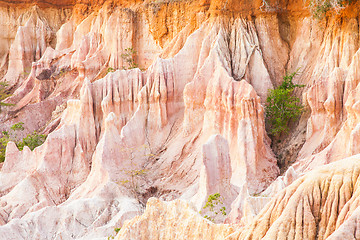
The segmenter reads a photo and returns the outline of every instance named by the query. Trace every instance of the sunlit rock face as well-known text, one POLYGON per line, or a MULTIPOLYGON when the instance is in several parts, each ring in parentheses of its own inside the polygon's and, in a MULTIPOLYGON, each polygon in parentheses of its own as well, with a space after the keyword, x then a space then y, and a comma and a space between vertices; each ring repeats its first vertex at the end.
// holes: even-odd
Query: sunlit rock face
POLYGON ((277 193, 255 218, 246 225, 235 225, 231 227, 225 224, 214 225, 203 219, 194 210, 180 202, 172 202, 165 204, 157 200, 149 201, 144 214, 131 220, 124 225, 116 239, 169 239, 173 236, 187 236, 191 234, 191 239, 218 239, 219 234, 227 234, 222 239, 312 239, 338 239, 344 236, 348 239, 357 239, 357 220, 359 216, 359 209, 358 205, 359 197, 359 155, 355 155, 349 158, 321 167, 308 173, 294 182, 283 190, 277 193), (174 222, 179 222, 171 227, 162 226, 174 222), (203 232, 199 233, 198 228, 204 228, 203 232), (188 231, 181 228, 193 229, 193 231, 188 231), (161 209, 162 215, 157 211, 161 209), (171 205, 171 213, 168 211, 171 205), (182 210, 178 210, 180 205, 182 210), (204 226, 205 222, 209 223, 204 226))
POLYGON ((44 130, 50 133, 45 143, 32 152, 28 149, 19 152, 13 143, 8 144, 7 159, 1 172, 3 195, 0 234, 22 238, 23 234, 19 229, 25 223, 29 238, 44 236, 87 238, 110 235, 114 227, 122 225, 124 220, 140 213, 149 197, 156 196, 168 200, 179 198, 197 203, 197 212, 205 205, 208 195, 220 192, 228 213, 239 192, 239 187, 246 184, 251 194, 261 191, 276 178, 279 172, 274 155, 270 148, 270 141, 265 132, 263 103, 268 89, 273 87, 270 76, 263 60, 254 24, 244 19, 232 20, 234 26, 229 29, 218 19, 206 20, 198 29, 194 29, 194 23, 189 23, 176 36, 178 43, 165 49, 164 54, 172 57, 166 59, 155 57, 160 53, 166 39, 153 38, 152 25, 145 21, 149 17, 121 7, 109 10, 109 6, 105 5, 98 12, 90 14, 79 23, 72 16, 60 26, 58 32, 52 32, 45 20, 41 21, 41 9, 35 7, 24 27, 20 27, 10 50, 9 66, 16 64, 3 78, 17 89, 7 101, 16 104, 7 115, 6 123, 10 124, 18 120, 24 121, 29 130, 38 128, 50 121, 44 130), (149 67, 144 71, 131 67, 124 56, 128 48, 141 49, 135 56, 141 67, 149 67), (19 74, 31 58, 37 61, 30 62, 31 70, 27 77, 19 74), (38 30, 28 39, 22 37, 26 27, 38 30), (54 47, 46 41, 47 31, 58 40, 54 47), (80 215, 90 207, 91 214, 80 215), (52 226, 46 230, 39 230, 48 224, 52 226), (24 57, 20 59, 10 56, 19 56, 21 51, 24 57), (139 24, 143 24, 140 36, 138 31, 139 24), (242 59, 237 64, 230 59, 242 59), (45 213, 49 221, 42 221, 45 213), (38 112, 34 117, 29 110, 38 112), (39 51, 29 49, 26 44, 39 51), (56 221, 65 222, 59 225, 56 221))
POLYGON ((321 167, 308 173, 280 192, 272 199, 258 215, 251 224, 231 235, 228 239, 335 239, 340 236, 347 236, 347 239, 356 239, 356 231, 355 222, 358 217, 359 181, 359 154, 355 156, 321 167))
POLYGON ((22 121, 26 129, 22 135, 36 130, 48 134, 46 142, 32 151, 26 147, 20 152, 12 141, 7 145, 6 158, 0 173, 0 239, 99 239, 115 235, 114 228, 122 228, 117 239, 336 239, 342 235, 356 238, 358 229, 357 192, 358 116, 359 82, 358 21, 352 12, 340 24, 337 16, 321 21, 312 19, 303 8, 292 2, 287 3, 288 13, 279 17, 271 10, 275 3, 270 0, 265 12, 262 0, 246 3, 235 1, 180 1, 162 2, 140 1, 94 2, 58 1, 52 4, 40 0, 36 6, 29 3, 0 3, 0 17, 9 27, 1 26, 0 41, 1 78, 8 83, 13 93, 5 102, 13 104, 0 114, 1 130, 8 129, 12 124, 22 121), (286 72, 297 71, 294 82, 306 85, 296 92, 305 106, 302 118, 292 124, 286 147, 279 152, 290 156, 282 177, 272 147, 280 143, 271 141, 266 132, 264 110, 268 90, 278 86, 286 72), (211 222, 202 217, 214 213, 205 207, 211 194, 219 194, 226 214, 218 214, 211 222), (300 11, 298 16, 290 11, 300 11))
POLYGON ((176 200, 168 202, 163 202, 160 200, 150 198, 147 204, 146 210, 143 215, 138 216, 124 224, 116 239, 220 239, 225 239, 225 237, 234 231, 229 225, 221 224, 215 224, 199 215, 195 210, 185 202, 181 200, 176 200), (158 230, 163 229, 163 232, 158 230))

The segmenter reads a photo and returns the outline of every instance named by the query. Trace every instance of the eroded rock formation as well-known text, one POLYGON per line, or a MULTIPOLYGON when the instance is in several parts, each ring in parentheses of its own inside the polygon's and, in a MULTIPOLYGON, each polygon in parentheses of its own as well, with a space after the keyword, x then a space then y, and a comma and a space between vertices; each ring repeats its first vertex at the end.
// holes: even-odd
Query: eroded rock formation
POLYGON ((2 239, 82 239, 105 238, 114 233, 114 228, 123 227, 117 239, 286 239, 306 238, 311 239, 335 239, 341 235, 357 238, 357 215, 358 121, 358 73, 359 61, 358 40, 359 32, 356 12, 346 12, 321 20, 312 18, 306 9, 293 1, 282 3, 255 1, 249 3, 234 1, 172 1, 168 2, 134 1, 96 2, 58 1, 52 4, 40 0, 35 6, 23 1, 21 10, 16 3, 0 3, 0 16, 8 25, 0 39, 4 47, 0 49, 2 80, 8 82, 13 93, 6 101, 15 105, 0 113, 1 130, 21 120, 26 128, 24 134, 37 130, 49 134, 46 142, 32 151, 26 147, 20 152, 12 141, 7 145, 6 158, 0 173, 0 235, 2 239), (307 85, 297 95, 302 97, 305 110, 299 122, 292 123, 290 135, 281 143, 273 142, 277 155, 273 151, 265 129, 264 110, 268 90, 280 85, 284 73, 297 70, 295 82, 307 85), (220 193, 227 215, 214 218, 217 223, 225 222, 233 225, 213 224, 197 213, 204 208, 210 194, 220 193), (285 175, 280 176, 277 158, 287 158, 285 175), (170 228, 177 223, 179 228, 170 228))
MULTIPOLYGON (((337 236, 341 236, 350 230, 345 227, 339 228, 345 222, 350 225, 357 218, 356 211, 358 207, 359 175, 359 154, 350 158, 344 159, 312 171, 297 180, 274 197, 259 214, 251 224, 233 235, 228 239, 333 239, 337 236)), ((352 227, 353 232, 351 236, 347 233, 348 239, 356 239, 356 230, 352 227)))
POLYGON ((215 224, 205 219, 201 216, 187 203, 181 200, 176 200, 169 202, 163 202, 156 199, 152 198, 148 201, 145 213, 141 216, 138 216, 124 224, 123 228, 119 233, 116 239, 220 239, 225 239, 226 236, 233 232, 233 230, 229 225, 219 224, 215 224))

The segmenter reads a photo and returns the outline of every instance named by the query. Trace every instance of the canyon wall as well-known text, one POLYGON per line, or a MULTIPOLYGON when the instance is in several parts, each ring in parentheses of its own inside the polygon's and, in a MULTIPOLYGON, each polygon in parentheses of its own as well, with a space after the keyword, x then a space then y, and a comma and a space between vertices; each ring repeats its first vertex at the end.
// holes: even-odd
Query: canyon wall
POLYGON ((31 151, 27 146, 21 152, 12 141, 6 147, 6 158, 0 172, 0 239, 106 239, 111 235, 119 239, 319 239, 358 238, 358 195, 357 191, 359 142, 359 48, 358 4, 320 19, 313 18, 303 1, 205 1, 39 1, 35 3, 24 1, 0 2, 0 18, 4 20, 0 37, 1 77, 13 94, 4 101, 11 104, 0 113, 1 130, 7 129, 16 122, 24 122, 24 135, 35 130, 49 135, 44 144, 31 151), (289 134, 272 143, 265 129, 264 108, 268 91, 280 85, 284 74, 298 70, 293 82, 306 85, 294 93, 303 100, 304 110, 300 119, 291 123, 289 134), (206 208, 210 195, 220 193, 219 207, 224 207, 224 212, 210 218, 215 212, 206 208))

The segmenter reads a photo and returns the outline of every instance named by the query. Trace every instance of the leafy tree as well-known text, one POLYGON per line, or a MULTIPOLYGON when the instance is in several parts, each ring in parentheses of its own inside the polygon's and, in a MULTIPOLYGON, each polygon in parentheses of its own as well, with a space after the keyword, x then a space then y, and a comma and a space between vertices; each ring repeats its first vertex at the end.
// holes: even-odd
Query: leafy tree
POLYGON ((35 130, 34 132, 29 134, 24 138, 20 140, 18 139, 17 132, 20 131, 24 130, 23 124, 24 124, 22 121, 11 126, 9 130, 5 131, 2 132, 3 136, 0 139, 0 162, 3 162, 5 159, 5 155, 6 147, 9 141, 14 141, 17 146, 19 150, 23 150, 24 146, 27 146, 32 150, 38 146, 42 145, 45 141, 47 136, 42 134, 38 134, 35 130))
POLYGON ((47 136, 43 134, 38 134, 35 130, 34 132, 29 134, 24 138, 23 137, 22 141, 18 141, 16 144, 19 149, 19 150, 23 150, 24 146, 27 146, 31 149, 29 150, 33 150, 38 146, 42 145, 45 141, 47 136))
POLYGON ((300 103, 300 99, 294 95, 294 89, 298 87, 304 87, 304 85, 293 84, 292 80, 297 73, 297 71, 285 76, 281 85, 273 90, 269 90, 269 94, 266 101, 266 107, 265 107, 267 127, 269 128, 269 134, 275 137, 277 137, 283 133, 287 133, 289 129, 288 125, 290 121, 295 119, 299 117, 302 113, 303 107, 300 103))
POLYGON ((3 135, 1 139, 0 137, 0 162, 3 162, 5 159, 5 155, 6 147, 9 141, 17 142, 18 141, 16 137, 16 131, 21 131, 25 128, 23 128, 23 124, 24 123, 20 122, 19 123, 12 125, 10 129, 2 132, 3 135))

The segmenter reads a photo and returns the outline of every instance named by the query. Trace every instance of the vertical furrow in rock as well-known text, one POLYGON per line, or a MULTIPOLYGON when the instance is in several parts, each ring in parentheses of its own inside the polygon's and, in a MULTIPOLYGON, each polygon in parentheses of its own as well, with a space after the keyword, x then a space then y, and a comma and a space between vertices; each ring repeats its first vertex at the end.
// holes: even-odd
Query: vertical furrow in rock
POLYGON ((7 81, 10 85, 14 87, 23 82, 24 75, 28 75, 31 70, 31 66, 32 62, 39 60, 42 55, 45 51, 46 47, 49 46, 50 34, 51 36, 51 30, 45 21, 40 17, 38 7, 34 6, 31 10, 30 15, 27 21, 23 26, 19 27, 14 41, 10 48, 9 55, 9 63, 8 70, 2 81, 7 81))
MULTIPOLYGON (((25 234, 21 226, 26 226, 29 238, 78 238, 89 239, 113 235, 113 227, 121 227, 125 220, 141 213, 148 199, 153 196, 166 200, 181 198, 195 204, 196 209, 179 200, 166 203, 150 198, 145 213, 126 223, 119 234, 118 239, 193 239, 225 239, 233 230, 229 225, 215 225, 200 216, 197 212, 202 209, 211 194, 220 193, 229 216, 226 221, 230 223, 240 223, 235 234, 228 239, 324 239, 341 230, 342 224, 349 225, 353 235, 359 234, 355 231, 358 221, 358 158, 346 159, 346 166, 357 170, 347 171, 343 165, 336 163, 302 176, 305 171, 359 153, 360 130, 359 119, 358 52, 357 20, 337 21, 331 17, 321 21, 314 20, 306 14, 293 15, 294 9, 277 14, 262 11, 261 2, 245 3, 242 7, 253 6, 251 17, 234 14, 228 24, 224 22, 213 1, 202 1, 202 5, 190 14, 189 21, 185 12, 197 1, 153 2, 135 2, 121 1, 117 7, 115 3, 107 3, 92 13, 89 2, 75 10, 86 13, 81 23, 75 14, 58 30, 56 48, 50 39, 54 34, 49 24, 36 9, 29 19, 20 27, 10 50, 8 72, 4 79, 19 87, 7 101, 17 103, 8 113, 9 120, 6 125, 25 120, 31 130, 45 126, 47 121, 57 118, 45 143, 33 151, 26 148, 20 153, 14 143, 8 143, 6 160, 0 174, 0 236, 10 235, 21 239, 25 234), (301 67, 294 82, 307 84, 303 99, 308 111, 300 121, 300 127, 292 131, 303 131, 307 125, 306 141, 297 157, 297 151, 289 153, 290 162, 297 160, 296 164, 274 182, 280 172, 265 129, 264 106, 269 89, 279 85, 286 71, 292 72, 301 67), (291 28, 288 33, 281 32, 283 18, 291 17, 291 28), (60 103, 66 110, 56 116, 52 112, 60 103), (22 77, 20 72, 32 65, 29 77, 22 77), (175 33, 180 33, 171 41, 175 33), (140 70, 137 65, 148 70, 140 70)), ((284 142, 291 147, 299 143, 291 139, 284 142)), ((215 220, 222 223, 226 217, 217 215, 215 220)), ((230 1, 225 5, 240 4, 230 1)))
MULTIPOLYGON (((338 234, 337 231, 343 231, 342 225, 336 221, 343 221, 344 214, 342 211, 348 212, 350 206, 357 208, 354 199, 359 199, 359 194, 356 192, 351 193, 350 189, 353 184, 357 184, 358 179, 353 177, 353 171, 346 170, 350 164, 352 169, 358 171, 359 167, 358 162, 358 155, 330 164, 314 171, 310 172, 290 185, 267 205, 255 219, 255 220, 244 228, 233 234, 230 239, 282 239, 286 238, 291 239, 328 239, 328 237, 338 234), (320 198, 323 203, 319 206, 320 198), (292 225, 292 221, 295 221, 295 225, 292 225), (289 198, 283 196, 288 194, 289 198), (314 212, 316 208, 320 209, 314 212)), ((352 221, 350 216, 357 216, 357 209, 349 214, 348 225, 352 221)))

